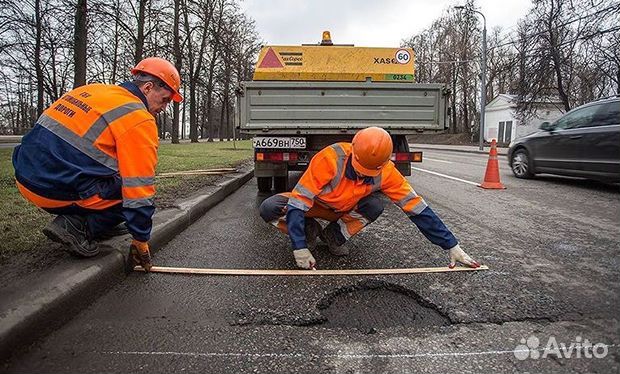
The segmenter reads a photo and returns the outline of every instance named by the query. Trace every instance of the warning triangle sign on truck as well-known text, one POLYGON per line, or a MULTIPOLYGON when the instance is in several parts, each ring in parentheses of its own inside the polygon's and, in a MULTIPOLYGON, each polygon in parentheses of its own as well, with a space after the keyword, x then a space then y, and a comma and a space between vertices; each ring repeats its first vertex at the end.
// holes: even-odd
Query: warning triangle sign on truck
POLYGON ((259 68, 280 68, 284 66, 275 53, 272 48, 269 48, 266 53, 261 62, 259 66, 259 68))

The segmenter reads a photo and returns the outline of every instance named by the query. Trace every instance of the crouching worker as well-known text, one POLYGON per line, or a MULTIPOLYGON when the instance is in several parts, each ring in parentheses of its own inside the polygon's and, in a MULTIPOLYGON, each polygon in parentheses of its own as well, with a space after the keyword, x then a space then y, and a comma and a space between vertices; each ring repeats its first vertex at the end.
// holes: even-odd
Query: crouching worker
POLYGON ((97 255, 99 250, 95 240, 129 232, 133 238, 130 249, 134 260, 148 270, 151 266, 149 246, 153 215, 155 208, 153 201, 155 190, 154 183, 157 160, 158 132, 154 116, 165 108, 170 101, 180 102, 184 98, 179 94, 180 77, 176 68, 168 61, 154 57, 144 59, 131 70, 133 80, 119 85, 89 84, 70 91, 45 110, 29 133, 23 137, 21 145, 14 149, 13 162, 18 189, 27 200, 57 217, 43 229, 43 233, 52 240, 63 244, 66 250, 75 256, 90 257, 97 255))
POLYGON ((428 240, 447 251, 451 267, 455 266, 456 262, 475 268, 481 266, 461 249, 456 238, 433 211, 415 191, 390 160, 393 147, 390 135, 382 128, 370 127, 359 131, 350 143, 337 143, 323 149, 313 157, 307 169, 291 193, 281 193, 266 199, 260 206, 261 217, 289 236, 292 242, 293 254, 298 268, 313 269, 317 264, 309 248, 313 246, 318 238, 327 244, 330 252, 335 255, 348 255, 348 250, 343 244, 382 214, 384 208, 382 200, 372 193, 381 191, 403 210, 428 240), (315 218, 320 218, 330 222, 326 227, 322 228, 315 218))

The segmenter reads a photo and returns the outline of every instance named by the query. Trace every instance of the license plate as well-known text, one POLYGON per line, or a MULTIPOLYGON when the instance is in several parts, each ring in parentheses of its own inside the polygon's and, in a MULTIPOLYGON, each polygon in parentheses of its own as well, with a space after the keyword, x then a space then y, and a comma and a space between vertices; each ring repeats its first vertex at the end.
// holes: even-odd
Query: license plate
POLYGON ((270 148, 283 149, 287 148, 292 149, 306 149, 306 138, 302 137, 256 137, 252 139, 254 149, 255 148, 270 148))

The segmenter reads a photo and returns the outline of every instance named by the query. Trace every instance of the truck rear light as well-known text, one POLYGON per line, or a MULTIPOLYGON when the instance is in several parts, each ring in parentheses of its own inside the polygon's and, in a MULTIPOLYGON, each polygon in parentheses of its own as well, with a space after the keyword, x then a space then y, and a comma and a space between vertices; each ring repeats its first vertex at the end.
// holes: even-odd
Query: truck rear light
POLYGON ((422 152, 397 152, 392 154, 391 159, 392 161, 397 162, 422 162, 422 152))
POLYGON ((284 162, 296 162, 298 159, 298 152, 257 152, 255 157, 256 161, 284 162))

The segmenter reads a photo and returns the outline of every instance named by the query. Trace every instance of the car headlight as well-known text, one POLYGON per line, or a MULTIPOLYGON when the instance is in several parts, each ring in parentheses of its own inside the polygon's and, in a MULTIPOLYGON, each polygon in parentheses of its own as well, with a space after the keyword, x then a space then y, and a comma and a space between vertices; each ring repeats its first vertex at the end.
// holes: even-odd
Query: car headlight
POLYGON ((512 148, 512 147, 515 143, 514 139, 513 141, 510 142, 508 146, 508 148, 512 148))

